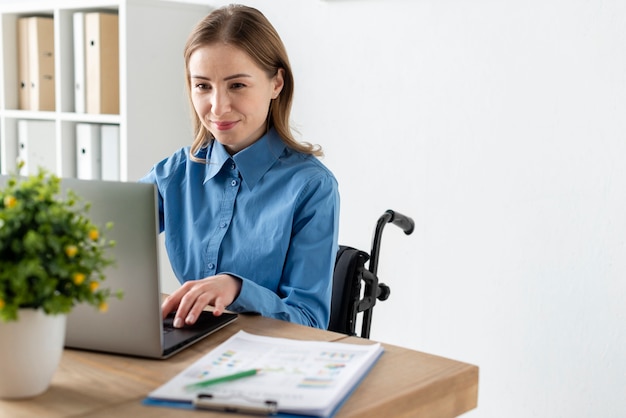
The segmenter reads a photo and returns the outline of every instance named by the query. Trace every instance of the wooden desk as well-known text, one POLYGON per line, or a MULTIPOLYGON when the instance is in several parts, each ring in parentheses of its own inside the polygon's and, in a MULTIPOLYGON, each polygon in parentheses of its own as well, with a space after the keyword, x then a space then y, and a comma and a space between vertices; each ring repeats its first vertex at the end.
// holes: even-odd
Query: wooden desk
MULTIPOLYGON (((60 365, 47 392, 33 399, 17 401, 0 401, 0 418, 45 417, 131 417, 135 418, 184 417, 233 417, 237 414, 200 411, 185 411, 168 408, 143 406, 141 402, 148 393, 174 376, 205 353, 241 329, 255 334, 298 339, 368 343, 366 340, 253 315, 241 315, 235 323, 167 360, 152 360, 66 349, 60 365)), ((337 417, 453 417, 477 407, 478 367, 468 364, 383 343, 385 352, 367 376, 338 412, 337 417)))

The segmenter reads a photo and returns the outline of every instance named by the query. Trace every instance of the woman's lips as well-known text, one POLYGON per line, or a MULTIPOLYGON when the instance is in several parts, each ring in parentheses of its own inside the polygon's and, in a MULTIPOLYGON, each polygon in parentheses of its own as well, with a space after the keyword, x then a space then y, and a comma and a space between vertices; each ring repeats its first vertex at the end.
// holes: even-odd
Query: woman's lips
POLYGON ((221 131, 225 131, 233 128, 237 123, 237 121, 220 122, 214 121, 213 123, 217 129, 221 131))

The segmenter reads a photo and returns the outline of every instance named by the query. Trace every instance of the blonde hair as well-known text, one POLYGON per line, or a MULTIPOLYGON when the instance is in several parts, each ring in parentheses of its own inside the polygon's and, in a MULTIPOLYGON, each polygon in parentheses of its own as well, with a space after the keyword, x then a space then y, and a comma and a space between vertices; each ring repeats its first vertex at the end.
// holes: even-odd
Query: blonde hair
POLYGON ((248 54, 270 77, 274 77, 279 69, 283 69, 284 84, 279 96, 271 101, 268 115, 267 130, 272 125, 287 146, 300 152, 317 156, 323 155, 321 148, 308 143, 299 142, 294 138, 289 123, 294 90, 294 79, 285 47, 276 30, 262 13, 256 9, 241 5, 228 5, 215 10, 199 22, 188 37, 184 51, 186 71, 186 83, 189 100, 192 109, 194 138, 190 153, 194 161, 205 162, 195 156, 200 149, 209 145, 214 138, 204 126, 193 108, 191 97, 191 83, 189 71, 189 61, 192 54, 199 48, 210 44, 221 43, 234 46, 248 54))

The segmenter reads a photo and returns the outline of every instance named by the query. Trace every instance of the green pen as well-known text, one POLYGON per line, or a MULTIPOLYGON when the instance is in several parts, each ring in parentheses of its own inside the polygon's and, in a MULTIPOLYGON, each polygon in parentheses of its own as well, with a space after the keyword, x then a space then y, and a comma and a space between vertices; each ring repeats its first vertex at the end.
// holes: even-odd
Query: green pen
POLYGON ((255 375, 261 370, 259 369, 252 369, 244 371, 211 379, 199 382, 186 385, 184 389, 189 390, 197 389, 216 384, 235 380, 255 375))

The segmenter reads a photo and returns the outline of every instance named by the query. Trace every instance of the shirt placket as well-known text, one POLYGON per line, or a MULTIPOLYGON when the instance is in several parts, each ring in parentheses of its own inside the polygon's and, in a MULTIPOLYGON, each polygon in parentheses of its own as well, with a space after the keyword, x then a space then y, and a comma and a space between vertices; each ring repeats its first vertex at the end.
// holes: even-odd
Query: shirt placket
POLYGON ((215 231, 209 241, 206 254, 205 273, 205 277, 212 276, 217 273, 218 263, 219 249, 224 238, 232 221, 236 199, 241 183, 239 172, 234 161, 230 160, 225 164, 223 171, 224 175, 219 177, 223 177, 223 193, 219 211, 216 217, 217 221, 215 231))

